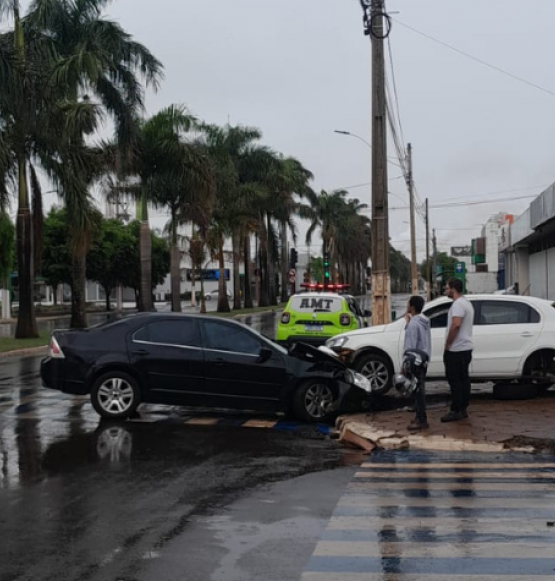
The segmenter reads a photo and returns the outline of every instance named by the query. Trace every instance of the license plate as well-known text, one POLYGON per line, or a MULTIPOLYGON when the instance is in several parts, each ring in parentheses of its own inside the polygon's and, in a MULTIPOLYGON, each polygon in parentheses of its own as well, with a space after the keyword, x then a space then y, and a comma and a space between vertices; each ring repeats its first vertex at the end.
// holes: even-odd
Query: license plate
POLYGON ((305 325, 305 331, 308 332, 320 332, 323 330, 323 326, 321 325, 305 325))

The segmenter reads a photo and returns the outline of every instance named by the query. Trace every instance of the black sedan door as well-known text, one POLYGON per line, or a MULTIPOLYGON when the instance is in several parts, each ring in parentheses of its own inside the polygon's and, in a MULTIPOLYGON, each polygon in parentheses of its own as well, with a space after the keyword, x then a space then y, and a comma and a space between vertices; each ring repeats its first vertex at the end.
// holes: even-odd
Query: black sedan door
POLYGON ((287 380, 284 356, 248 329, 236 324, 211 320, 200 321, 206 357, 206 392, 218 400, 223 406, 247 409, 251 406, 258 408, 276 408, 280 393, 287 380), (261 361, 260 354, 262 347, 270 349, 273 354, 265 361, 261 361))
POLYGON ((148 401, 156 403, 195 405, 205 386, 205 361, 198 322, 192 317, 176 317, 165 319, 157 318, 133 333, 130 343, 130 356, 132 363, 146 381, 148 388, 148 401))

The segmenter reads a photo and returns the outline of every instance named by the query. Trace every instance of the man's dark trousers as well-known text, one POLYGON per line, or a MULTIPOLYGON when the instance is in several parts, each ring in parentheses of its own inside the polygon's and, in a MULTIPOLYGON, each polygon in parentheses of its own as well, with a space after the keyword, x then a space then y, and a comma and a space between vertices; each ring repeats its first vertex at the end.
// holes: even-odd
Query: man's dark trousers
POLYGON ((455 412, 466 413, 470 398, 471 386, 469 375, 469 369, 472 358, 472 351, 444 351, 444 360, 446 375, 450 388, 452 397, 451 411, 455 412))

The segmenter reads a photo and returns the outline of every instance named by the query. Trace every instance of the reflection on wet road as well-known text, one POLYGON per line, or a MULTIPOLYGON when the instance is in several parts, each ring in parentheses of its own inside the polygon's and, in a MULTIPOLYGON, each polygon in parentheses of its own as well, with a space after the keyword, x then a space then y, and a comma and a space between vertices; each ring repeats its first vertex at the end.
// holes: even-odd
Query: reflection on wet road
POLYGON ((256 422, 248 416, 230 416, 217 422, 200 414, 192 422, 183 411, 155 405, 138 421, 118 423, 101 422, 86 398, 70 396, 42 388, 38 374, 40 357, 0 360, 0 581, 92 581, 121 580, 159 581, 181 579, 204 581, 214 578, 229 581, 256 578, 263 557, 255 549, 261 542, 278 556, 285 546, 295 558, 283 559, 278 571, 282 580, 297 580, 343 489, 355 471, 345 463, 360 462, 361 456, 348 456, 314 427, 305 427, 294 432, 269 417, 256 422), (237 520, 229 517, 236 509, 237 520), (225 530, 234 531, 231 540, 225 530))
POLYGON ((302 577, 303 581, 449 581, 551 580, 555 578, 555 461, 550 457, 472 455, 464 454, 425 454, 401 452, 383 452, 372 456, 356 475, 340 502, 302 577))

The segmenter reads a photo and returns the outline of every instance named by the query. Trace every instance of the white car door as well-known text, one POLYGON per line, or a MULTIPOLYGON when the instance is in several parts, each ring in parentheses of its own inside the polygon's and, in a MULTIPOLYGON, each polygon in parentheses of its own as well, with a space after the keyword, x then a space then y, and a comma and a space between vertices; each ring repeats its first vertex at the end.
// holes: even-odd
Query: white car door
POLYGON ((471 375, 475 377, 494 377, 511 376, 518 372, 521 359, 538 342, 543 326, 539 312, 527 303, 523 301, 501 299, 503 300, 480 300, 473 303, 476 310, 475 324, 473 330, 473 341, 474 347, 471 368, 471 375))
POLYGON ((432 342, 432 354, 428 369, 427 377, 444 377, 445 373, 443 360, 443 356, 446 334, 448 316, 448 312, 452 302, 449 301, 423 311, 423 314, 430 319, 432 342))

